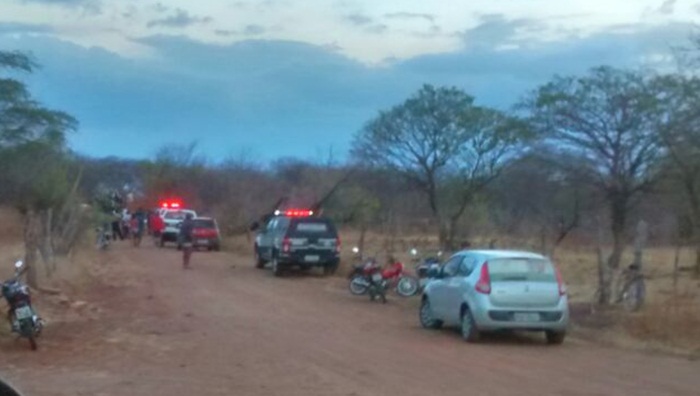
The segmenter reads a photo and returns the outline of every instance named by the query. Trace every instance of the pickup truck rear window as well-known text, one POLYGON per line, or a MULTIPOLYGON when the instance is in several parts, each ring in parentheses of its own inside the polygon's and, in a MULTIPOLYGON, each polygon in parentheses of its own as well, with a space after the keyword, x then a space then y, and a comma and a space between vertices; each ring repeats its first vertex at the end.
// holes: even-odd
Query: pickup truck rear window
POLYGON ((325 223, 312 223, 309 222, 305 223, 297 223, 295 230, 299 232, 312 233, 325 233, 329 231, 328 225, 325 223))
POLYGON ((186 216, 187 213, 191 213, 194 217, 194 212, 180 211, 168 211, 170 212, 166 212, 164 218, 168 220, 184 220, 186 216))

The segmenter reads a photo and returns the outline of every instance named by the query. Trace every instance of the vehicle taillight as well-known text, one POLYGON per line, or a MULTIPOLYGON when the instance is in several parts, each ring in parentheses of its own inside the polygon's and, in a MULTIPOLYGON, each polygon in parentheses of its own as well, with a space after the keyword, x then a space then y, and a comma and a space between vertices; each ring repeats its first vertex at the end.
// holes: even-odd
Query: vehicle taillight
POLYGON ((480 276, 478 281, 475 287, 476 291, 483 294, 491 294, 491 287, 490 276, 489 272, 488 263, 484 263, 481 268, 480 276))
POLYGON ((289 253, 291 250, 291 240, 288 238, 284 238, 282 244, 282 251, 285 253, 289 253))
POLYGON ((560 296, 563 296, 567 294, 566 286, 563 280, 561 273, 558 268, 555 269, 556 272, 556 276, 558 285, 559 293, 560 296))

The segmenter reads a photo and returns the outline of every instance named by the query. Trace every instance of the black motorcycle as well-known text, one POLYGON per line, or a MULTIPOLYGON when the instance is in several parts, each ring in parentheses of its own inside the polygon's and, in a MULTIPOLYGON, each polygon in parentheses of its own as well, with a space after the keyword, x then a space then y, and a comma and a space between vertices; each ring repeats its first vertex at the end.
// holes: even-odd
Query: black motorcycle
POLYGON ((439 271, 441 264, 442 251, 438 251, 435 255, 431 255, 421 258, 418 253, 418 250, 414 248, 410 252, 418 279, 419 292, 423 290, 429 281, 433 279, 435 273, 439 271))
POLYGON ((9 280, 2 283, 0 289, 4 298, 8 301, 10 308, 7 316, 12 328, 12 332, 17 334, 21 337, 28 339, 32 350, 37 350, 36 338, 40 335, 43 328, 43 322, 32 307, 31 298, 28 287, 19 280, 20 276, 27 270, 22 261, 15 262, 15 275, 9 280))

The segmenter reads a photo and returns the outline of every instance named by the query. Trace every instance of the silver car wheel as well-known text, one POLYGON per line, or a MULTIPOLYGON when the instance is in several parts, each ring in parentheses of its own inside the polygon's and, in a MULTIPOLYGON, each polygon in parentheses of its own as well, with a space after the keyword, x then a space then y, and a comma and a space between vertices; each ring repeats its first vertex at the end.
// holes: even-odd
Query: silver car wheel
POLYGON ((429 300, 425 299, 422 303, 419 313, 419 318, 422 326, 427 329, 436 329, 441 328, 442 322, 434 317, 431 305, 429 300))
POLYGON ((474 321, 470 311, 467 309, 462 313, 461 326, 461 334, 463 339, 468 342, 473 342, 477 340, 479 335, 478 330, 476 329, 474 321))

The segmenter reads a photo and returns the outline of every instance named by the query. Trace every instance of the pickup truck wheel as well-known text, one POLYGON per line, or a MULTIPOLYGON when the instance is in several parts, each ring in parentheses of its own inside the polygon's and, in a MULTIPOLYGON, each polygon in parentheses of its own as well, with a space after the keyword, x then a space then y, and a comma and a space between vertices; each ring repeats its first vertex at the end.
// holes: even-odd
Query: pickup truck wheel
POLYGON ((333 270, 332 265, 325 265, 323 268, 323 276, 327 277, 332 275, 334 271, 333 270))
POLYGON ((263 269, 265 265, 265 262, 257 251, 257 249, 256 248, 255 255, 255 268, 259 269, 263 269))
POLYGON ((271 262, 272 266, 272 272, 275 277, 281 277, 282 273, 282 269, 277 258, 275 257, 273 257, 271 262))

